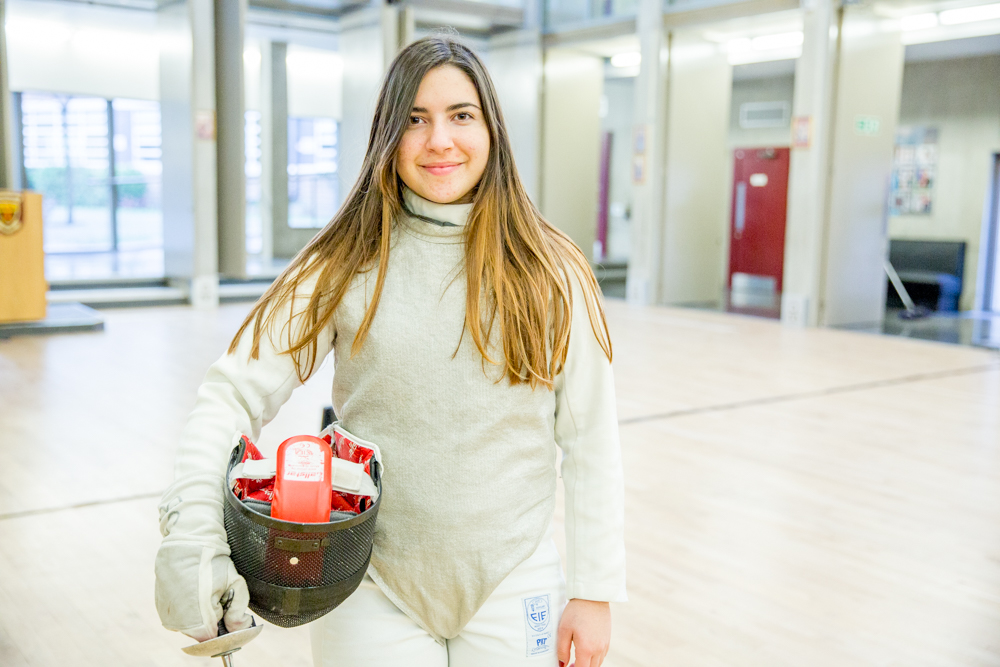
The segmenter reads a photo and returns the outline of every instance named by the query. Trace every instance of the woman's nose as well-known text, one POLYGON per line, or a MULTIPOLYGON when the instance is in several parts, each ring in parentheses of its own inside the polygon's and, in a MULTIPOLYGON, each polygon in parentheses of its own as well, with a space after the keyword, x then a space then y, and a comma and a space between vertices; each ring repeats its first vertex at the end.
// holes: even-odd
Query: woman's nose
POLYGON ((453 140, 450 128, 447 123, 432 123, 431 130, 427 143, 427 149, 436 152, 442 152, 453 146, 453 140))

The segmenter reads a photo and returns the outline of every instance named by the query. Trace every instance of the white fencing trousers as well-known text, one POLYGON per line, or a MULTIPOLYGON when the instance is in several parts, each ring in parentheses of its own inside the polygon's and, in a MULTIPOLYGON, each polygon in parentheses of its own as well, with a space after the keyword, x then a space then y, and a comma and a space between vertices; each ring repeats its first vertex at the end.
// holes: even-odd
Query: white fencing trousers
POLYGON ((554 667, 558 664, 555 645, 558 625, 565 602, 565 583, 557 550, 549 532, 534 554, 516 568, 495 590, 457 637, 440 644, 395 606, 367 575, 355 593, 336 609, 311 624, 311 640, 315 667, 514 667, 521 665, 533 667, 554 667))

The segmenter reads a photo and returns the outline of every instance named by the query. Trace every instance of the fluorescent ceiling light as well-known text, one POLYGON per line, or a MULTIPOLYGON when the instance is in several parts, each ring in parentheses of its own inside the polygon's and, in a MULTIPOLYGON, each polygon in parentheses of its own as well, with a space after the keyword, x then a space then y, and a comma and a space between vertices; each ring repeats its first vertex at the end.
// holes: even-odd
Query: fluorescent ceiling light
POLYGON ((752 50, 752 40, 749 38, 739 38, 730 40, 726 44, 726 51, 730 53, 740 53, 752 50))
POLYGON ((296 49, 288 51, 285 58, 289 74, 315 78, 324 78, 340 71, 342 67, 341 57, 335 52, 312 49, 296 49))
POLYGON ((765 51, 747 51, 735 53, 729 53, 728 58, 729 64, 736 65, 784 60, 795 60, 801 56, 802 47, 790 47, 786 49, 773 49, 765 51))
POLYGON ((761 36, 751 39, 751 46, 754 51, 764 51, 774 49, 784 49, 803 45, 804 37, 803 32, 799 31, 790 32, 761 36))
POLYGON ((725 46, 730 64, 743 64, 776 60, 795 59, 801 56, 801 47, 805 38, 801 31, 795 31, 761 36, 752 38, 746 37, 729 40, 725 46))
POLYGON ((611 66, 618 68, 633 67, 640 65, 641 61, 641 54, 638 52, 626 52, 613 55, 610 59, 611 66))
POLYGON ((924 13, 916 15, 906 16, 901 19, 900 26, 903 31, 907 31, 922 30, 937 27, 939 23, 937 14, 933 13, 924 13))
POLYGON ((943 11, 939 15, 940 23, 944 25, 953 25, 973 22, 990 20, 1000 18, 1000 3, 995 4, 983 5, 943 11))

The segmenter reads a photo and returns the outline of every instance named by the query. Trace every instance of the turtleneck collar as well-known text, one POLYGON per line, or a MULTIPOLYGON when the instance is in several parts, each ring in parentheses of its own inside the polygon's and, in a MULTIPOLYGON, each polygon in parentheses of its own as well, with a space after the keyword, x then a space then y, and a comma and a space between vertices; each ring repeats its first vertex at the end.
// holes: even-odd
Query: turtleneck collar
POLYGON ((465 225, 474 204, 440 204, 424 199, 404 185, 403 190, 403 197, 405 205, 409 212, 431 224, 438 224, 442 226, 450 226, 461 227, 465 225))

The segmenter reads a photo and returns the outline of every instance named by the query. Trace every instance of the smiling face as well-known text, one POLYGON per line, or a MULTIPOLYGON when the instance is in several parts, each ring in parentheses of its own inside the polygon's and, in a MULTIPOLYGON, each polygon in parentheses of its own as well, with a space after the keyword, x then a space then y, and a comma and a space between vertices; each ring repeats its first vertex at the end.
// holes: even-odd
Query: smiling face
POLYGON ((421 81, 408 122, 397 152, 397 174, 416 195, 437 203, 469 203, 486 167, 490 148, 490 139, 479 96, 473 83, 464 72, 452 65, 443 65, 430 70, 421 81))

